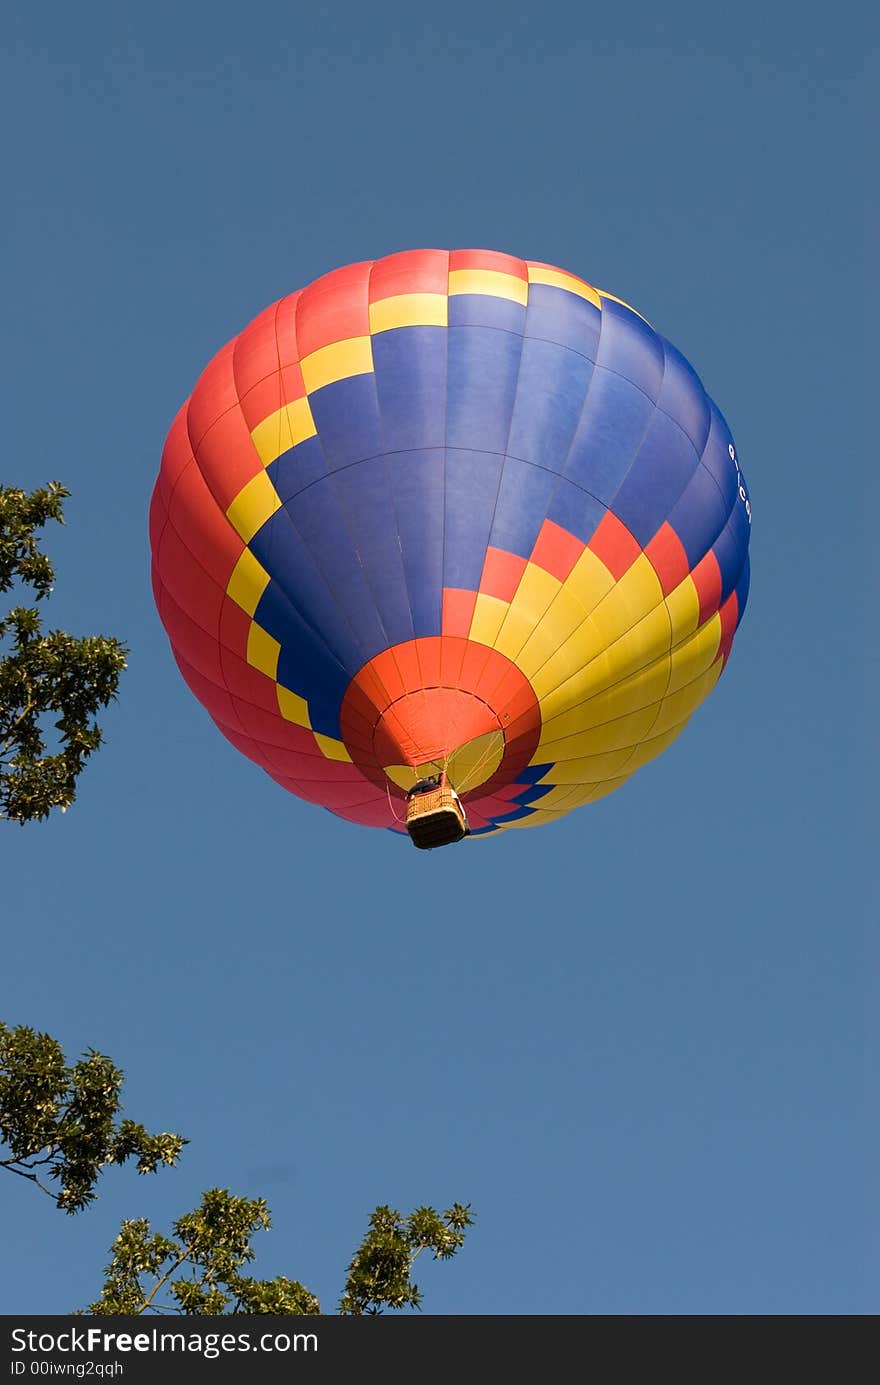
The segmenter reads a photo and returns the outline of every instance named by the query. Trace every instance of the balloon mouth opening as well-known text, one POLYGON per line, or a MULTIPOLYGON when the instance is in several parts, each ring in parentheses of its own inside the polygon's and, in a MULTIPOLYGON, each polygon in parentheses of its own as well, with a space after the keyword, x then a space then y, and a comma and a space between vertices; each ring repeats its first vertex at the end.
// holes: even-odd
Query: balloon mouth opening
POLYGON ((380 715, 373 733, 373 747, 376 758, 383 767, 398 766, 407 767, 414 773, 424 766, 447 771, 451 783, 456 782, 455 770, 449 766, 464 747, 475 741, 499 740, 499 760, 503 742, 503 726, 498 716, 486 702, 475 694, 454 688, 432 687, 407 693, 389 705, 380 715))
POLYGON ((504 654, 462 637, 421 637, 389 649, 365 664, 353 678, 342 702, 341 734, 351 759, 373 783, 399 798, 421 778, 443 772, 458 794, 472 796, 513 781, 538 748, 541 723, 538 702, 527 678, 504 654))

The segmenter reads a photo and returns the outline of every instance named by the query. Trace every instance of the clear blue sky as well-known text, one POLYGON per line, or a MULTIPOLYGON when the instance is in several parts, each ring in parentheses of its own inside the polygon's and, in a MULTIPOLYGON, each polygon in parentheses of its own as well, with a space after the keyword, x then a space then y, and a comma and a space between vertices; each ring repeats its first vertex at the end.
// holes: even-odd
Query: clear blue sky
POLYGON ((876 1159, 877 1036, 867 979, 879 959, 867 942, 877 821, 865 754, 877 579, 868 562, 878 495, 863 429, 866 252, 867 32, 821 6, 671 4, 332 4, 33 3, 6 13, 2 61, 4 482, 29 487, 57 477, 72 489, 66 529, 48 535, 59 578, 47 617, 77 633, 112 632, 130 644, 130 668, 74 810, 46 825, 2 830, 3 1018, 54 1032, 73 1056, 93 1045, 125 1068, 128 1114, 191 1138, 180 1169, 149 1179, 111 1170, 94 1209, 68 1220, 19 1179, 0 1179, 0 1312, 64 1312, 93 1298, 120 1218, 146 1214, 164 1229, 212 1184, 269 1200, 275 1229, 260 1238, 257 1272, 301 1278, 331 1308, 372 1206, 472 1201, 479 1220, 459 1260, 420 1273, 427 1313, 867 1313, 879 1308, 866 1167, 876 1159), (419 245, 496 248, 561 265, 630 301, 691 359, 731 424, 752 493, 751 601, 723 680, 678 743, 616 795, 553 826, 423 856, 395 837, 350 826, 287 795, 227 744, 181 682, 151 601, 145 516, 167 426, 206 360, 264 305, 339 264, 419 245))

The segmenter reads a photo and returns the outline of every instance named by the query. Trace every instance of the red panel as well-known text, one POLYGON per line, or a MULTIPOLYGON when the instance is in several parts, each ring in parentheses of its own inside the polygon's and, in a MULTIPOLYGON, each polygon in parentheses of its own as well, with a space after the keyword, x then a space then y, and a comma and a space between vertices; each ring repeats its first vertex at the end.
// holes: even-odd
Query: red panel
POLYGON ((225 593, 196 561, 192 553, 169 523, 164 530, 156 557, 156 565, 162 582, 180 607, 209 633, 216 633, 221 606, 225 593))
POLYGON ((248 429, 252 430, 283 406, 303 397, 305 393, 300 364, 285 367, 279 374, 278 369, 254 386, 241 400, 242 412, 248 429))
POLYGON ((548 519, 543 524, 531 555, 531 561, 561 581, 566 580, 585 548, 584 544, 566 530, 548 519))
POLYGON ((273 767, 283 773, 302 782, 323 783, 358 784, 362 787, 369 783, 357 767, 349 763, 330 760, 320 753, 313 741, 314 754, 298 752, 282 748, 272 748, 270 757, 273 767))
POLYGON ((389 256, 375 262, 370 276, 369 291, 370 302, 374 303, 388 297, 417 293, 447 294, 449 253, 441 250, 418 250, 403 252, 389 256))
POLYGON ((160 587, 158 606, 160 616, 175 653, 181 656, 202 675, 221 687, 224 683, 219 650, 215 635, 208 632, 189 617, 164 587, 160 587))
MULTIPOLYGON (((338 816, 354 824, 374 828, 388 828, 402 832, 406 832, 405 823, 394 819, 391 809, 386 798, 382 800, 377 798, 376 802, 342 810, 337 808, 333 810, 338 816)), ((403 812, 401 807, 397 806, 398 815, 402 818, 403 812)))
POLYGON ((256 384, 270 374, 278 371, 278 351, 275 326, 277 304, 272 304, 256 317, 236 338, 233 345, 233 375, 237 395, 241 398, 256 384))
POLYGON ((454 687, 460 686, 461 680, 461 671, 464 657, 468 644, 466 639, 458 637, 452 637, 444 635, 440 641, 440 682, 443 686, 454 687))
POLYGON ((494 652, 484 645, 469 641, 464 655, 460 677, 460 686, 472 689, 478 689, 494 652))
POLYGON ((406 689, 395 661, 389 652, 385 651, 369 664, 364 666, 356 676, 354 681, 373 706, 377 715, 395 698, 401 696, 406 689))
POLYGON ((373 661, 377 672, 390 696, 390 701, 394 702, 406 693, 423 686, 422 668, 416 641, 411 641, 384 652, 373 661))
POLYGON ((217 687, 212 681, 206 678, 183 657, 175 652, 175 660, 187 685, 198 700, 221 727, 222 733, 227 734, 227 727, 238 728, 240 723, 231 699, 226 691, 217 687))
POLYGON ((181 472, 193 458, 193 453, 189 438, 187 423, 187 412, 189 401, 187 401, 178 412, 170 429, 163 450, 158 486, 167 502, 181 472))
POLYGON ((675 531, 668 522, 664 522, 654 537, 646 547, 645 552, 659 579, 664 596, 669 595, 684 579, 690 570, 689 559, 675 531))
POLYGON ((195 451, 204 435, 217 419, 237 403, 238 396, 233 373, 233 358, 235 339, 225 345, 212 359, 201 375, 190 398, 187 416, 187 424, 190 441, 195 451))
POLYGON ((722 586, 721 572, 715 554, 711 550, 692 571, 691 576, 697 591, 700 603, 699 624, 701 625, 717 611, 721 600, 722 586))
POLYGON ((432 636, 419 638, 413 642, 416 649, 421 675, 420 684, 427 688, 439 686, 441 682, 441 637, 432 636))
POLYGON ((251 439, 248 426, 238 404, 234 408, 217 420, 204 436, 196 450, 196 459, 208 486, 224 513, 249 480, 264 469, 251 439))
POLYGON ((528 281, 528 272, 526 263, 520 259, 498 252, 487 250, 459 250, 451 252, 449 259, 449 271, 471 269, 497 271, 528 281))
POLYGON ((619 580, 629 568, 642 551, 638 542, 626 526, 609 510, 604 516, 589 542, 589 547, 610 571, 615 580, 619 580))
POLYGON ((267 747, 280 746, 296 750, 302 749, 304 736, 312 738, 311 733, 307 730, 283 719, 277 711, 273 714, 237 697, 233 696, 232 701, 242 727, 258 741, 265 742, 267 747))
POLYGON ((149 511, 148 528, 151 552, 155 553, 158 548, 164 528, 168 522, 168 511, 159 484, 157 484, 152 494, 149 511))
POLYGON ((444 635, 467 637, 469 635, 477 594, 461 589, 444 589, 442 601, 442 630, 444 635))
POLYGON ((326 274, 301 292, 296 314, 296 332, 300 359, 329 344, 354 337, 369 335, 368 285, 371 262, 363 262, 326 274))
POLYGON ((220 612, 218 642, 240 658, 245 659, 251 623, 251 617, 244 611, 229 597, 224 597, 220 612))
POLYGON ((507 602, 512 601, 526 564, 526 560, 515 555, 491 546, 487 548, 480 584, 480 592, 487 594, 507 602))
POLYGON ((194 463, 182 472, 169 505, 170 521, 201 566, 225 589, 230 575, 244 548, 243 542, 219 509, 197 465, 194 463))
POLYGON ((720 655, 726 660, 729 656, 739 617, 739 611, 737 595, 734 590, 720 608, 721 628, 720 655))
POLYGON ((221 662, 224 680, 232 696, 253 704, 258 707, 282 720, 277 701, 276 682, 221 646, 221 662))
POLYGON ((300 360, 296 330, 296 314, 301 291, 298 290, 277 302, 276 336, 279 360, 282 368, 300 360))

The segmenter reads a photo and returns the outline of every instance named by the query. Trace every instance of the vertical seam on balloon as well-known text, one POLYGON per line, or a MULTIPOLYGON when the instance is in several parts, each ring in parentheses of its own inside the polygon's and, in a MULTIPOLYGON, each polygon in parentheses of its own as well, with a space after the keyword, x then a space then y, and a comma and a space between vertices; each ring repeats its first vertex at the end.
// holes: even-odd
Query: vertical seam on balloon
MULTIPOLYGON (((569 441, 568 447, 560 468, 555 474, 557 478, 548 498, 547 507, 548 516, 553 503, 561 488, 563 481, 572 484, 565 475, 571 456, 574 441, 577 435, 587 408, 588 399, 596 376, 596 371, 601 368, 595 360, 586 387, 576 422, 569 441)), ((599 326, 596 344, 596 357, 600 355, 602 329, 604 321, 604 314, 600 304, 599 313, 599 326)), ((556 599, 555 595, 543 616, 548 614, 556 599)), ((528 304, 527 306, 525 327, 528 327, 528 304)), ((521 653, 524 646, 525 641, 517 652, 517 656, 521 653)), ((594 497, 600 505, 605 503, 598 498, 594 497)), ((606 505, 606 511, 610 508, 606 505)))
MULTIPOLYGON (((221 677, 234 714, 239 721, 242 732, 246 734, 245 728, 237 710, 232 692, 226 681, 226 676, 223 664, 223 651, 227 648, 223 643, 220 635, 222 615, 225 601, 229 598, 224 594, 217 611, 215 638, 220 651, 218 658, 221 677)), ((200 464, 196 450, 192 440, 192 434, 190 428, 190 414, 195 390, 188 399, 186 413, 187 435, 193 455, 193 459, 205 486, 229 526, 234 529, 227 515, 222 509, 216 495, 211 486, 200 464)), ((207 428, 201 438, 207 437, 207 428)), ((232 411, 233 405, 224 414, 232 411)), ((194 560, 198 561, 193 553, 194 560)), ((226 652, 232 653, 231 649, 226 652)))
MULTIPOLYGON (((299 530, 285 502, 282 506, 287 519, 305 551, 309 554, 313 567, 320 581, 326 588, 339 611, 344 624, 350 631, 355 645, 361 656, 360 668, 369 660, 369 656, 350 619, 343 602, 328 579, 317 558, 299 530)), ((336 505, 340 512, 340 517, 345 521, 338 496, 332 481, 332 473, 329 467, 319 431, 314 434, 321 449, 326 471, 324 476, 318 480, 329 480, 336 505)), ((297 330, 301 299, 300 295, 294 306, 294 330, 297 360, 299 359, 298 334, 297 330)), ((337 655, 337 660, 350 679, 358 670, 351 671, 337 655)), ((279 584, 293 607, 297 609, 296 602, 279 581, 279 584)), ((332 648, 324 635, 323 641, 332 654, 332 648)), ((345 522, 343 526, 348 532, 348 527, 345 522)))
MULTIPOLYGON (((501 462, 494 505, 489 525, 483 560, 484 565, 486 553, 491 545, 503 481, 505 465, 511 437, 513 419, 516 409, 523 350, 524 331, 510 334, 519 338, 519 353, 516 370, 516 376, 504 450, 501 454, 501 462)), ((489 649, 495 650, 497 647, 494 641, 492 646, 487 646, 487 654, 476 682, 479 683, 489 663, 489 649)), ((530 295, 530 286, 526 278, 526 291, 525 322, 528 316, 528 302, 530 295)), ((479 584, 477 590, 479 595, 479 584)))
MULTIPOLYGON (((685 637, 674 645, 670 645, 669 649, 662 654, 656 656, 644 664, 630 671, 625 677, 610 684, 600 690, 601 694, 607 693, 620 686, 620 684, 635 676, 639 673, 644 672, 654 663, 661 659, 668 657, 669 663, 664 690, 657 702, 657 710, 654 717, 644 733, 632 748, 631 753, 621 767, 621 770, 625 768, 640 745, 651 739, 652 732, 662 712, 665 701, 669 695, 669 689, 672 678, 672 657, 674 653, 678 652, 694 639, 705 627, 708 622, 708 620, 691 632, 685 637)), ((717 650, 716 656, 708 666, 694 679, 689 680, 680 689, 676 689, 676 693, 682 691, 704 676, 717 661, 717 650)), ((583 705, 591 700, 591 698, 580 699, 579 702, 566 709, 566 714, 570 712, 575 711, 577 707, 583 705)), ((676 725, 683 726, 697 708, 695 707, 687 715, 681 723, 675 723, 676 725)), ((609 718, 603 722, 597 723, 595 729, 608 724, 616 718, 609 718)), ((536 753, 533 763, 540 763, 540 748, 536 753)), ((559 684, 549 691, 555 691, 564 684, 559 684)), ((714 619, 715 612, 708 619, 714 619)), ((613 648, 613 644, 607 647, 609 649, 613 648)), ((654 702, 652 701, 648 706, 653 706, 654 702)), ((567 737, 561 737, 560 740, 567 739, 567 737)), ((591 660, 590 663, 595 662, 595 660, 591 660)), ((576 732, 570 734, 581 734, 576 732)), ((622 636, 618 638, 623 638, 626 636, 622 636)), ((586 669, 589 665, 584 666, 586 669)), ((606 649, 603 653, 607 653, 606 649)))
MULTIPOLYGON (((382 459, 387 481, 397 539, 403 583, 409 605, 410 628, 415 642, 415 631, 412 616, 412 595, 410 591, 402 551, 400 545, 399 524, 390 467, 382 421, 377 378, 375 367, 375 360, 372 356, 372 333, 370 333, 371 357, 373 364, 372 378, 376 401, 376 410, 382 459)), ((386 631, 386 645, 399 678, 402 683, 403 677, 395 649, 386 631)), ((377 262, 372 260, 367 278, 367 318, 369 323, 372 277, 377 262)), ((418 663, 418 649, 416 645, 416 655, 418 663)), ((421 683, 421 667, 419 663, 421 683)))

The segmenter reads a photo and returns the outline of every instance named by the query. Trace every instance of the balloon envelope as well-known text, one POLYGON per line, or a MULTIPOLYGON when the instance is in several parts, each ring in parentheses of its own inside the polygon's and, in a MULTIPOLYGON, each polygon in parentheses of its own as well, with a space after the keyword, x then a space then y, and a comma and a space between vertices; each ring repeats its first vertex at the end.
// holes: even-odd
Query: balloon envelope
POLYGON ((156 602, 183 677, 227 738, 285 788, 356 823, 404 831, 404 793, 422 775, 444 768, 464 802, 474 834, 547 823, 614 790, 673 741, 721 674, 747 598, 750 502, 729 428, 687 361, 629 306, 564 270, 494 252, 422 250, 340 268, 267 308, 211 361, 171 427, 150 511, 156 602))

